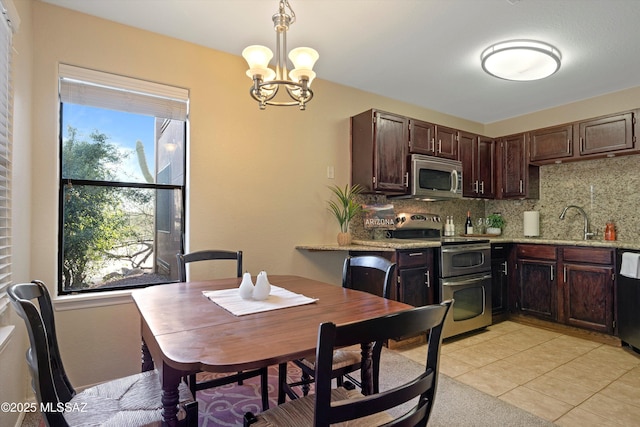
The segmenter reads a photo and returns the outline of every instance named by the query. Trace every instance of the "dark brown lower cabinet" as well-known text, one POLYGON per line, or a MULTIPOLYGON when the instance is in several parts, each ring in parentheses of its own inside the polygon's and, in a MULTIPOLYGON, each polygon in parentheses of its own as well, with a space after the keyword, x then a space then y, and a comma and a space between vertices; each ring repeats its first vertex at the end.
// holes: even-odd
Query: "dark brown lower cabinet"
POLYGON ((397 278, 399 301, 415 306, 424 306, 435 302, 435 280, 434 276, 433 249, 426 248, 424 249, 403 251, 397 251, 397 278))
POLYGON ((413 250, 398 250, 394 252, 369 251, 365 252, 355 251, 349 253, 353 256, 368 254, 371 255, 377 255, 389 259, 397 264, 396 273, 396 286, 391 291, 391 298, 414 306, 422 306, 435 303, 437 297, 436 292, 437 280, 435 276, 434 253, 433 248, 422 248, 413 250))
POLYGON ((526 314, 531 314, 546 320, 558 321, 557 299, 557 279, 555 274, 556 268, 556 262, 543 260, 519 259, 517 266, 519 273, 519 307, 520 311, 526 314))
POLYGON ((614 249, 564 248, 562 263, 563 295, 564 303, 562 315, 565 324, 610 334, 614 333, 614 305, 613 301, 615 277, 615 269, 614 265, 615 253, 614 249))
POLYGON ((614 333, 614 313, 615 249, 519 244, 516 249, 517 288, 515 305, 517 311, 543 319, 581 328, 610 334, 614 333))
POLYGON ((508 307, 508 274, 509 266, 508 257, 510 245, 506 244, 491 244, 492 288, 492 315, 494 316, 507 313, 508 307))

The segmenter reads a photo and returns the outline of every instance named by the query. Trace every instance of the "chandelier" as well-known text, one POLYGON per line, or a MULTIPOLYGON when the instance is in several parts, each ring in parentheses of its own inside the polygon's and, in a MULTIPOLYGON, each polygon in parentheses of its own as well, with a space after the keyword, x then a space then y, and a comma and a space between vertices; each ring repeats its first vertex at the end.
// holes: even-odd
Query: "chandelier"
POLYGON ((300 110, 305 110, 306 103, 312 99, 313 93, 309 86, 317 74, 312 69, 319 56, 313 48, 301 47, 291 50, 288 56, 295 68, 288 72, 286 55, 287 47, 286 35, 290 25, 294 23, 296 18, 288 0, 279 0, 279 11, 272 17, 276 34, 276 59, 275 70, 269 67, 269 63, 273 57, 273 52, 265 46, 255 45, 249 46, 243 50, 242 54, 249 66, 249 70, 245 73, 254 81, 249 93, 259 104, 259 108, 264 110, 266 105, 281 106, 299 106, 300 110), (276 101, 275 96, 284 88, 288 96, 282 95, 276 101))

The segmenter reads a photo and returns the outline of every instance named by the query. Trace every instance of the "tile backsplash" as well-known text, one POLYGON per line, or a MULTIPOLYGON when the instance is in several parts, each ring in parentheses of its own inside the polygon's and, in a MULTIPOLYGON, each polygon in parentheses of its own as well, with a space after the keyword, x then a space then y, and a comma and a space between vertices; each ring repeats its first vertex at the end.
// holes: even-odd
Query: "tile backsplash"
POLYGON ((640 242, 640 155, 541 166, 540 171, 540 198, 536 200, 510 201, 494 200, 486 202, 486 212, 502 212, 508 222, 504 232, 507 237, 523 237, 523 211, 536 210, 540 212, 540 236, 547 239, 578 240, 582 239, 584 223, 582 216, 574 208, 568 211, 564 220, 558 218, 566 205, 580 206, 588 215, 592 232, 597 232, 596 240, 603 240, 606 222, 611 220, 616 224, 617 240, 633 242, 640 242))
MULTIPOLYGON (((393 203, 396 212, 427 212, 439 214, 444 218, 453 214, 457 235, 462 233, 467 211, 471 211, 472 218, 484 217, 493 212, 500 212, 507 222, 502 235, 514 238, 524 236, 523 219, 524 211, 535 210, 540 212, 540 239, 581 240, 583 235, 584 218, 574 208, 568 211, 564 220, 558 218, 566 205, 580 206, 588 215, 592 232, 597 232, 596 240, 603 240, 606 221, 612 220, 616 224, 617 241, 640 242, 640 155, 631 156, 540 166, 540 198, 535 200, 486 200, 464 199, 452 201, 430 202, 388 199, 383 196, 362 196, 364 203, 393 203)), ((382 238, 385 231, 364 229, 362 218, 356 218, 352 224, 352 232, 355 238, 382 238)))

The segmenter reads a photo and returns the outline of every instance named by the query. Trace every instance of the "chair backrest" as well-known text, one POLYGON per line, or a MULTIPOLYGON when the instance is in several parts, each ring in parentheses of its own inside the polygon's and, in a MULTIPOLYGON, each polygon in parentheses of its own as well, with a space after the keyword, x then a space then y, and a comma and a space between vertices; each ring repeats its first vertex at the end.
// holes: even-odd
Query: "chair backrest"
POLYGON ((186 264, 191 262, 215 260, 236 260, 237 266, 237 277, 242 277, 243 271, 242 265, 243 263, 242 256, 242 251, 214 250, 204 250, 183 254, 177 254, 178 269, 179 275, 179 279, 182 283, 187 281, 186 272, 186 264))
POLYGON ((329 322, 321 324, 319 328, 316 362, 315 407, 314 414, 316 427, 323 427, 331 424, 360 418, 390 409, 419 396, 416 405, 405 413, 385 426, 425 426, 431 413, 437 387, 440 348, 442 340, 442 329, 445 317, 453 301, 449 300, 442 303, 415 308, 389 315, 363 321, 340 325, 329 322), (428 350, 425 371, 413 380, 392 389, 369 395, 363 398, 331 403, 331 377, 334 349, 365 342, 376 342, 391 338, 418 334, 428 332, 428 350))
POLYGON ((45 285, 40 280, 29 283, 14 284, 8 288, 7 293, 11 303, 17 313, 25 322, 30 342, 30 347, 27 352, 26 357, 32 379, 32 386, 39 403, 51 403, 54 412, 48 412, 44 414, 48 425, 62 426, 67 425, 61 412, 55 412, 57 403, 67 403, 76 393, 67 376, 61 358, 57 340, 53 310, 50 295, 45 285))
POLYGON ((380 256, 367 255, 361 256, 348 256, 344 262, 342 281, 342 286, 346 288, 354 289, 368 292, 386 298, 390 297, 396 264, 380 256))

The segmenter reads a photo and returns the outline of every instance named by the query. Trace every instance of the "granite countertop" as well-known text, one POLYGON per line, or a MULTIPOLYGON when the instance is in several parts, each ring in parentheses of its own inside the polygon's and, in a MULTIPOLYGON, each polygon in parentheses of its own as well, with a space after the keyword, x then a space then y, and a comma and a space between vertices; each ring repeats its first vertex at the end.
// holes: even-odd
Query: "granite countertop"
MULTIPOLYGON (((441 246, 439 242, 404 239, 373 239, 369 240, 353 240, 352 244, 348 246, 340 246, 336 244, 325 244, 297 245, 296 249, 324 251, 368 251, 372 250, 385 251, 392 251, 406 249, 411 249, 437 247, 441 246)), ((516 243, 545 244, 571 246, 596 247, 609 248, 620 248, 632 250, 640 250, 640 242, 616 241, 592 240, 560 240, 526 237, 517 238, 501 237, 489 237, 490 243, 516 243)))

